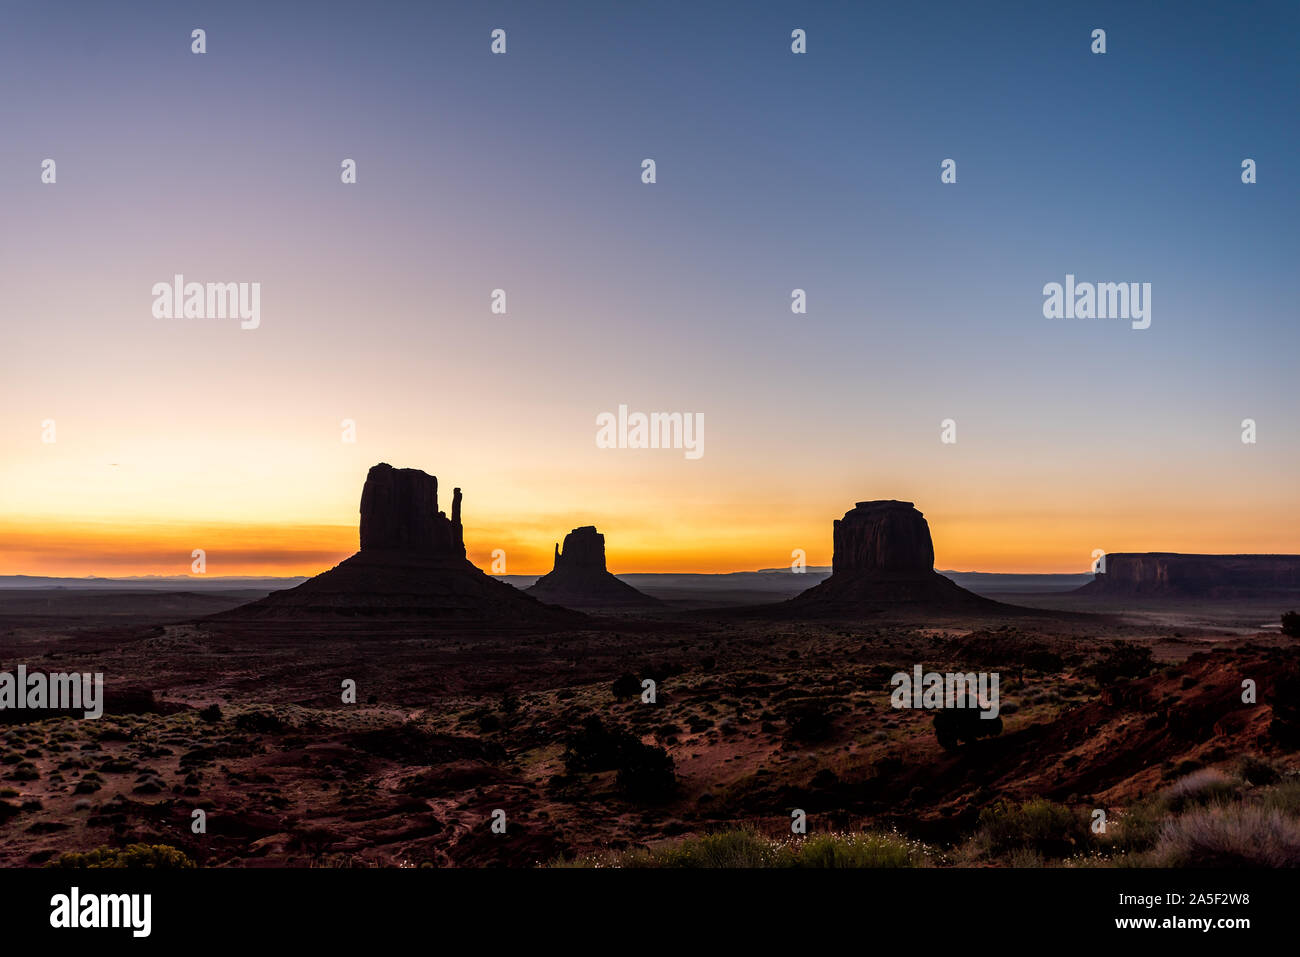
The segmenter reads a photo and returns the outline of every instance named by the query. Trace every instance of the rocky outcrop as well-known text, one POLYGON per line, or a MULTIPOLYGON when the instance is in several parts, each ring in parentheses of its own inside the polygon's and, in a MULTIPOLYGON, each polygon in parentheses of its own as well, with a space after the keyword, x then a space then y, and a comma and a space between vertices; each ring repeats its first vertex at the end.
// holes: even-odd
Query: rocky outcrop
POLYGON ((1085 595, 1166 598, 1197 598, 1220 599, 1248 598, 1300 600, 1300 555, 1209 555, 1152 552, 1148 553, 1113 553, 1105 556, 1105 571, 1076 592, 1085 595))
POLYGON ((438 509, 437 478, 417 469, 396 469, 382 462, 370 469, 362 492, 360 510, 360 551, 333 568, 295 587, 273 593, 264 599, 213 617, 225 618, 279 618, 307 616, 401 618, 471 622, 570 625, 583 621, 583 616, 569 610, 550 606, 481 571, 466 558, 461 519, 461 491, 454 489, 451 518, 438 509))
POLYGON ((571 608, 609 608, 659 605, 658 601, 620 580, 607 571, 604 536, 592 525, 572 529, 564 539, 563 549, 556 543, 553 570, 525 591, 543 601, 571 608))
POLYGON ((564 537, 563 549, 557 542, 555 548, 554 571, 564 573, 581 570, 590 570, 607 571, 604 536, 598 532, 595 526, 585 526, 574 529, 564 537))
POLYGON ((934 551, 928 523, 912 503, 893 500, 860 502, 841 519, 834 522, 832 575, 882 574, 921 575, 934 571, 934 551))
POLYGON ((975 610, 1016 609, 970 593, 934 570, 934 548, 927 521, 911 502, 881 500, 860 502, 841 519, 834 521, 832 576, 785 603, 786 609, 795 613, 818 616, 856 614, 906 605, 930 608, 952 606, 975 610))
POLYGON ((362 551, 373 550, 405 551, 431 555, 465 557, 462 526, 460 520, 461 492, 459 488, 453 490, 452 518, 438 510, 438 479, 418 469, 396 469, 384 462, 370 468, 363 490, 360 508, 360 546, 362 551))

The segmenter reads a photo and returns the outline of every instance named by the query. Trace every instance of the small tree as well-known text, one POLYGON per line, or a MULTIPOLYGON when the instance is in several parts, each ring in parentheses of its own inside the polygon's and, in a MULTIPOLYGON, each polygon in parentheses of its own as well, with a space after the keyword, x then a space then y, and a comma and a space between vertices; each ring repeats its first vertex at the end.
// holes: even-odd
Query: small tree
POLYGON ((674 761, 664 748, 647 745, 637 742, 634 747, 628 747, 621 757, 616 780, 625 797, 637 802, 654 803, 669 799, 675 792, 677 785, 674 761))
POLYGON ((1292 637, 1300 637, 1300 614, 1295 611, 1282 613, 1281 620, 1281 629, 1283 634, 1292 637))
POLYGON ((641 694, 642 688, 641 682, 631 672, 626 672, 612 683, 612 692, 615 698, 621 700, 635 698, 641 694))

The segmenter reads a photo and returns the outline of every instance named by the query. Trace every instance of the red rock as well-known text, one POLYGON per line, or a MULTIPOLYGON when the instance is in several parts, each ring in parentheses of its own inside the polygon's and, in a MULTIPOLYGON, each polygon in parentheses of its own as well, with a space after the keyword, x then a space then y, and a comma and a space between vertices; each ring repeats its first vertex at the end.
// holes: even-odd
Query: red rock
POLYGON ((832 576, 785 603, 783 611, 815 615, 855 614, 869 609, 902 604, 1017 610, 971 593, 934 571, 934 549, 927 521, 911 502, 882 500, 857 503, 843 518, 834 522, 832 576))
POLYGON ((592 525, 573 529, 565 538, 563 549, 556 545, 553 571, 536 582, 525 592, 543 601, 571 608, 596 608, 620 606, 652 606, 660 603, 609 573, 606 565, 604 536, 592 525))
POLYGON ((380 463, 369 470, 362 494, 360 508, 360 544, 362 551, 373 550, 404 551, 431 555, 464 557, 463 532, 460 522, 461 495, 459 488, 454 491, 453 514, 450 520, 438 509, 437 478, 417 469, 396 469, 385 463, 380 463))
POLYGON ((1105 556, 1105 572, 1077 591, 1082 594, 1226 599, 1231 598, 1283 598, 1300 599, 1300 555, 1209 555, 1152 552, 1148 553, 1113 553, 1105 556))
POLYGON ((552 607, 481 571, 466 558, 461 519, 461 489, 454 489, 451 519, 437 508, 437 478, 417 469, 396 469, 383 463, 370 468, 362 493, 360 509, 360 551, 333 568, 295 587, 273 593, 264 599, 214 616, 220 618, 274 618, 304 616, 380 617, 570 625, 583 620, 583 616, 565 609, 552 607))

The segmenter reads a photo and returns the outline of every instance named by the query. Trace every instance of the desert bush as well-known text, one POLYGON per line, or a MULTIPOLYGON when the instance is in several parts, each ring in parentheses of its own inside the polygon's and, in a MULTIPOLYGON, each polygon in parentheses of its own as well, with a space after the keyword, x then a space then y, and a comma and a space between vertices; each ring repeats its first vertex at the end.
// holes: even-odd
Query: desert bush
POLYGON ((1021 849, 1034 851, 1046 858, 1063 858, 1087 847, 1091 838, 1089 816, 1039 797, 1018 806, 1000 802, 980 812, 977 841, 989 853, 1000 856, 1021 849))
POLYGON ((1109 849, 1123 853, 1148 851, 1156 842, 1168 813, 1159 799, 1148 799, 1109 817, 1106 832, 1098 837, 1109 849))
POLYGON ((819 702, 803 701, 796 701, 783 710, 789 737, 797 741, 808 742, 824 740, 829 736, 832 726, 832 719, 825 705, 819 702))
POLYGON ((566 769, 571 773, 607 771, 617 767, 621 752, 631 735, 617 727, 607 728, 599 716, 591 715, 584 719, 581 727, 568 738, 563 758, 566 769))
POLYGON ((633 674, 625 672, 612 683, 611 690, 615 699, 622 700, 635 698, 639 697, 642 691, 641 683, 633 674))
POLYGON ((1232 779, 1215 769, 1199 769, 1182 777, 1162 793, 1160 803, 1165 809, 1177 813, 1189 808, 1235 800, 1238 796, 1238 786, 1232 779))
POLYGON ((1120 680, 1136 679, 1149 675, 1155 668, 1151 648, 1130 642, 1119 641, 1112 645, 1085 670, 1092 677, 1101 685, 1112 684, 1120 680))
POLYGON ((687 839, 676 844, 648 852, 633 852, 619 858, 616 866, 672 868, 765 868, 781 866, 782 847, 774 842, 750 830, 734 830, 687 839))
POLYGON ((676 790, 677 784, 673 759, 664 748, 644 744, 637 740, 637 746, 627 748, 621 757, 616 780, 621 791, 631 800, 643 802, 655 802, 669 799, 676 790))
POLYGON ((747 828, 690 838, 651 850, 633 850, 601 859, 589 859, 571 862, 580 866, 608 866, 628 868, 687 868, 710 869, 780 868, 888 868, 925 866, 929 861, 929 852, 924 846, 892 832, 874 832, 843 834, 821 834, 803 838, 772 839, 747 828))
POLYGON ((1271 762, 1257 755, 1251 754, 1244 754, 1237 763, 1237 773, 1242 780, 1251 785, 1268 785, 1276 783, 1280 780, 1281 774, 1276 766, 1271 762))
POLYGON ((1300 637, 1300 614, 1295 611, 1282 613, 1281 620, 1281 629, 1284 634, 1291 637, 1300 637))
POLYGON ((326 848, 335 843, 339 840, 339 836, 327 828, 321 827, 310 827, 293 833, 286 844, 291 851, 300 851, 310 855, 313 860, 319 859, 324 855, 326 848))
POLYGON ((207 723, 218 723, 222 718, 223 714, 219 705, 215 703, 205 707, 198 712, 199 718, 207 723))
POLYGON ((927 861, 927 856, 920 845, 893 833, 863 833, 844 835, 819 834, 809 837, 798 845, 797 866, 804 868, 899 868, 923 866, 927 861))
POLYGON ((101 847, 88 852, 65 852, 45 866, 55 868, 121 868, 144 869, 175 869, 195 867, 195 863, 179 849, 168 845, 150 845, 139 843, 123 848, 101 847))
POLYGON ((1300 867, 1300 823, 1276 810, 1252 805, 1232 804, 1198 809, 1165 821, 1152 858, 1160 867, 1300 867))
POLYGON ((629 799, 641 801, 663 800, 676 789, 676 779, 673 759, 664 748, 643 743, 638 736, 616 725, 607 727, 598 716, 591 715, 585 719, 580 729, 569 738, 564 756, 565 769, 570 773, 617 770, 617 785, 629 799))
POLYGON ((1300 780, 1292 778, 1280 783, 1264 792, 1260 800, 1261 807, 1276 810, 1286 815, 1300 818, 1300 780))
POLYGON ((238 730, 249 733, 274 734, 281 733, 285 728, 284 722, 274 713, 262 711, 249 711, 239 714, 235 719, 234 724, 238 730))
POLYGON ((124 755, 105 759, 98 767, 98 770, 105 773, 129 773, 138 769, 138 765, 136 761, 124 755))

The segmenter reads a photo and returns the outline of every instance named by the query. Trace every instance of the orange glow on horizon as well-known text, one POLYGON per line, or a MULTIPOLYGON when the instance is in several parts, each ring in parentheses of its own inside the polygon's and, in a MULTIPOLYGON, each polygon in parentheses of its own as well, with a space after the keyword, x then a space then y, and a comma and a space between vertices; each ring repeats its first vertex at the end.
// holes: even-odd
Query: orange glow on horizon
MULTIPOLYGON (((0 574, 60 577, 190 575, 193 549, 204 549, 207 576, 310 576, 326 570, 357 551, 357 530, 355 525, 239 523, 154 524, 47 520, 0 521, 0 574)), ((1079 518, 946 517, 929 513, 938 569, 1014 573, 1083 573, 1089 569, 1093 548, 1108 544, 1107 551, 1174 551, 1208 553, 1290 553, 1296 550, 1284 523, 1245 537, 1230 520, 1215 528, 1190 530, 1175 518, 1151 522, 1138 533, 1123 517, 1114 517, 1110 527, 1079 518)), ((804 550, 808 566, 831 564, 831 516, 817 520, 793 514, 781 520, 768 512, 747 521, 717 515, 686 527, 680 516, 672 528, 648 520, 597 524, 605 536, 609 569, 615 573, 718 573, 789 567, 794 549, 804 550)), ((466 530, 468 558, 489 572, 494 549, 505 550, 508 575, 541 575, 551 570, 553 547, 569 529, 585 523, 577 514, 542 521, 532 518, 512 523, 469 525, 466 530), (558 529, 547 537, 541 526, 558 529)))

